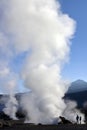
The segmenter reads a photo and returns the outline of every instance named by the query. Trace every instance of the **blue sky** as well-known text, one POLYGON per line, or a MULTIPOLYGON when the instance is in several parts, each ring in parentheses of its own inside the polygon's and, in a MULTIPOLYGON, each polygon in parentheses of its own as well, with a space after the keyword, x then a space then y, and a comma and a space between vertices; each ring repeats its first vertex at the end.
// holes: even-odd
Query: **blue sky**
POLYGON ((68 13, 70 17, 71 17, 75 20, 77 24, 76 28, 76 32, 72 41, 71 51, 70 54, 70 58, 69 63, 65 65, 63 70, 62 73, 63 77, 71 80, 71 81, 73 80, 82 79, 87 81, 87 13, 86 15, 87 9, 87 0, 60 0, 62 10, 64 13, 68 13))

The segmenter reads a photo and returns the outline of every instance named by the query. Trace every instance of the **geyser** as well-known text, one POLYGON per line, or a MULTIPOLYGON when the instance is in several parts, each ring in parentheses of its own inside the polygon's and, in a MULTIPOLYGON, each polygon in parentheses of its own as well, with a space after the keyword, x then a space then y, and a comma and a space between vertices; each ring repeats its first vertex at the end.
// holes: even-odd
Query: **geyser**
POLYGON ((68 59, 69 52, 70 50, 70 46, 71 42, 70 41, 74 33, 75 28, 75 24, 74 20, 70 18, 67 14, 62 14, 61 9, 59 2, 56 0, 2 0, 4 1, 0 1, 0 9, 2 13, 0 13, 1 18, 0 21, 0 36, 4 35, 3 36, 2 41, 4 42, 8 48, 6 52, 6 48, 4 53, 4 44, 0 43, 3 49, 3 53, 6 54, 5 59, 6 57, 6 64, 9 68, 11 67, 10 62, 13 58, 18 56, 26 52, 26 56, 25 56, 23 64, 22 69, 20 72, 16 72, 20 77, 20 79, 24 81, 24 86, 30 89, 31 93, 26 95, 22 97, 21 102, 21 104, 23 108, 26 112, 26 120, 27 122, 40 123, 52 123, 54 119, 55 118, 60 116, 63 112, 66 107, 66 104, 65 104, 63 99, 62 99, 68 88, 68 84, 63 81, 61 77, 61 70, 63 65, 68 59), (5 43, 4 40, 3 39, 5 39, 5 43))

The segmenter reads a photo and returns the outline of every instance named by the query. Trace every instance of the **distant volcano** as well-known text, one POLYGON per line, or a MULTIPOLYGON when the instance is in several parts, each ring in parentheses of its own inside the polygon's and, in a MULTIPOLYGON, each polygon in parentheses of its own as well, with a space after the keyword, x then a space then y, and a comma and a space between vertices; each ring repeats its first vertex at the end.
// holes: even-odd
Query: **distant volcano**
POLYGON ((86 82, 83 80, 77 80, 73 82, 72 82, 69 89, 64 98, 65 99, 67 99, 72 100, 77 102, 79 108, 83 108, 85 103, 87 102, 87 82, 86 82))
POLYGON ((82 91, 87 90, 87 82, 83 80, 79 80, 81 79, 77 80, 71 83, 70 87, 69 88, 68 93, 70 93, 82 91))

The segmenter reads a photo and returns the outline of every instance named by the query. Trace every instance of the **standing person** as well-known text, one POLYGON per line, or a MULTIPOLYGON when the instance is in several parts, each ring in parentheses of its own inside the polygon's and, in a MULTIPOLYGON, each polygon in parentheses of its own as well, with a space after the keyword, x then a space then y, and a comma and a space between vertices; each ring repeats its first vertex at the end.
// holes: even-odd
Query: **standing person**
POLYGON ((78 125, 79 122, 79 116, 77 114, 76 119, 78 125))
POLYGON ((79 117, 80 123, 81 125, 81 116, 79 117))

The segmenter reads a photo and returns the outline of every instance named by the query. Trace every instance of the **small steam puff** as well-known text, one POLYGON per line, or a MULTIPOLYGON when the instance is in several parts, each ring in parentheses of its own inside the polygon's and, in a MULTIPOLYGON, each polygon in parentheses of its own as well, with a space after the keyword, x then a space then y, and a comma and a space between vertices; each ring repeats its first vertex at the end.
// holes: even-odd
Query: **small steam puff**
POLYGON ((16 114, 18 106, 18 103, 14 95, 12 94, 13 95, 9 95, 9 96, 6 103, 5 104, 5 109, 4 107, 3 112, 7 115, 11 117, 9 118, 16 120, 17 119, 16 114))
POLYGON ((77 103, 74 101, 66 100, 65 103, 66 103, 66 107, 65 110, 64 110, 62 115, 73 123, 77 123, 76 116, 77 118, 77 114, 80 118, 81 117, 81 123, 80 121, 79 119, 78 121, 79 125, 80 123, 83 124, 85 124, 85 119, 84 114, 80 112, 81 111, 77 109, 77 103))
MULTIPOLYGON (((70 40, 72 37, 74 33, 75 28, 75 24, 74 20, 70 18, 67 14, 63 14, 61 11, 60 4, 55 0, 2 0, 4 1, 0 1, 0 9, 2 13, 3 14, 0 13, 1 18, 0 23, 0 41, 1 41, 0 45, 3 50, 2 55, 4 52, 5 56, 6 62, 10 68, 9 63, 9 59, 11 60, 16 56, 20 54, 22 54, 26 52, 26 57, 24 60, 24 65, 22 71, 21 70, 20 76, 24 83, 24 86, 30 89, 31 93, 26 95, 22 97, 21 102, 21 104, 23 108, 26 112, 27 113, 26 117, 26 121, 28 122, 39 123, 53 123, 53 120, 57 117, 58 117, 62 114, 66 107, 66 105, 63 99, 62 99, 68 88, 68 84, 61 80, 61 73, 62 65, 68 60, 68 56, 70 49, 70 40), (3 41, 6 47, 7 45, 7 51, 3 45, 3 41), (7 53, 6 55, 5 51, 5 49, 7 53)), ((8 108, 13 104, 14 107, 18 103, 14 103, 14 97, 10 96, 10 100, 11 98, 13 102, 12 104, 9 100, 6 106, 8 108)), ((10 114, 10 112, 6 112, 10 109, 4 109, 6 113, 10 114)))
MULTIPOLYGON (((9 80, 2 84, 3 86, 3 91, 7 94, 8 94, 6 98, 2 97, 3 102, 4 100, 5 108, 4 107, 3 111, 6 115, 10 116, 11 119, 17 119, 16 114, 18 107, 18 102, 15 97, 15 92, 14 94, 16 85, 16 80, 14 79, 8 79, 9 80)), ((3 70, 4 74, 3 76, 5 76, 3 77, 5 81, 5 77, 6 79, 7 81, 7 74, 10 78, 9 71, 8 72, 6 68, 3 70)))

